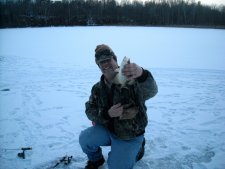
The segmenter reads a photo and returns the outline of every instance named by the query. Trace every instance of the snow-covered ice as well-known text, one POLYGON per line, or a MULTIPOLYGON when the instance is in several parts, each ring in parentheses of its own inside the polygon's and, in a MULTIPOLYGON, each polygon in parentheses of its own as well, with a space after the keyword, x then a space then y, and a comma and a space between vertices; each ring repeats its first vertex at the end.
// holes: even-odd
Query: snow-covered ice
MULTIPOLYGON (((92 85, 99 80, 101 74, 94 62, 94 50, 97 45, 103 43, 109 44, 116 54, 120 63, 124 55, 130 57, 132 61, 151 71, 157 82, 159 89, 158 95, 147 102, 149 120, 149 124, 146 130, 146 152, 144 157, 133 169, 225 169, 225 163, 225 66, 225 30, 172 28, 128 27, 60 27, 52 28, 0 29, 0 169, 42 169, 50 167, 61 157, 65 155, 73 156, 72 164, 65 166, 61 165, 56 168, 70 168, 80 169, 85 165, 87 158, 79 146, 78 139, 80 131, 91 125, 84 112, 84 104, 88 99, 92 85), (18 150, 5 150, 32 146, 32 151, 26 151, 26 159, 17 158, 18 150)), ((110 147, 103 147, 103 152, 106 159, 110 147)), ((107 169, 106 163, 102 168, 107 169)))

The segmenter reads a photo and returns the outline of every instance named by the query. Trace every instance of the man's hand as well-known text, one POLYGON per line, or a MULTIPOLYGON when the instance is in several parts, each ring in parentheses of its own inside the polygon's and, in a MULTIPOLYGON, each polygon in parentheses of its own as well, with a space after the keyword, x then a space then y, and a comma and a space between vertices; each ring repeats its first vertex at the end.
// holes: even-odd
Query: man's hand
POLYGON ((118 104, 112 106, 108 111, 108 113, 111 118, 116 117, 118 117, 122 115, 123 111, 123 107, 120 102, 119 104, 118 102, 118 104))
POLYGON ((128 79, 128 80, 132 80, 141 76, 143 72, 143 69, 141 67, 134 63, 129 63, 131 64, 127 64, 124 66, 123 73, 128 79))

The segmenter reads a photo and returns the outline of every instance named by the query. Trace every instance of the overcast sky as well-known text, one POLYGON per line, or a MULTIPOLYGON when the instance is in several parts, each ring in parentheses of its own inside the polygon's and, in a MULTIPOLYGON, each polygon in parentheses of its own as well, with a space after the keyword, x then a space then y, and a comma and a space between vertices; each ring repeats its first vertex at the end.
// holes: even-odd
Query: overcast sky
MULTIPOLYGON (((201 4, 209 4, 209 5, 213 4, 220 5, 220 4, 225 5, 225 0, 199 0, 203 3, 201 4)), ((198 0, 195 1, 197 2, 198 0)))
MULTIPOLYGON (((201 1, 202 4, 213 5, 211 4, 218 5, 222 5, 220 4, 225 5, 225 0, 195 0, 195 2, 201 1)), ((149 1, 147 0, 139 0, 142 1, 149 1)), ((118 0, 116 1, 120 1, 122 0, 118 0)), ((132 0, 131 0, 129 1, 134 1, 132 0)))
MULTIPOLYGON (((225 0, 195 0, 195 2, 201 1, 202 4, 213 5, 222 5, 220 4, 225 5, 225 0)), ((151 1, 149 0, 138 0, 141 1, 151 1)), ((115 0, 120 2, 122 0, 115 0)), ((134 0, 130 0, 128 1, 132 1, 134 0)))

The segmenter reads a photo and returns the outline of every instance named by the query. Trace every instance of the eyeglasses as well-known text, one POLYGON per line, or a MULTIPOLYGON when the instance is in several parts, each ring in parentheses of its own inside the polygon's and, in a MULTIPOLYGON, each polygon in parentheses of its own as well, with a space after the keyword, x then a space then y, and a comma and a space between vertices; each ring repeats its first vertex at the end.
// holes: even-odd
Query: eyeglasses
POLYGON ((102 61, 99 62, 100 67, 101 66, 107 63, 110 63, 111 61, 111 57, 110 59, 106 59, 102 61))

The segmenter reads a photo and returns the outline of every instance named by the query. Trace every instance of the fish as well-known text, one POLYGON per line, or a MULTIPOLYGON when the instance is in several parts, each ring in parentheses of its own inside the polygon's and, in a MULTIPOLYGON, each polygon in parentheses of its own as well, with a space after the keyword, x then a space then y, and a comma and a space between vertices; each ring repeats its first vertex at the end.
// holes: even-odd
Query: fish
POLYGON ((123 87, 127 86, 125 85, 130 85, 134 84, 134 81, 136 80, 128 80, 128 78, 122 73, 124 72, 122 72, 126 64, 130 64, 130 58, 129 58, 125 56, 122 61, 119 68, 118 68, 114 71, 118 73, 117 74, 114 79, 113 82, 115 84, 119 84, 123 87))
POLYGON ((128 80, 128 78, 122 72, 126 64, 130 64, 130 58, 129 58, 125 56, 122 61, 119 68, 114 71, 118 73, 117 74, 114 79, 113 82, 114 84, 121 85, 120 90, 120 94, 119 92, 120 98, 119 102, 123 105, 123 112, 119 118, 120 120, 131 119, 135 117, 139 111, 139 110, 135 103, 131 98, 128 85, 130 86, 134 84, 135 80, 134 79, 130 80, 128 80))

